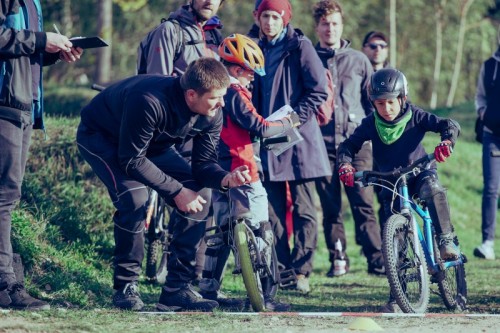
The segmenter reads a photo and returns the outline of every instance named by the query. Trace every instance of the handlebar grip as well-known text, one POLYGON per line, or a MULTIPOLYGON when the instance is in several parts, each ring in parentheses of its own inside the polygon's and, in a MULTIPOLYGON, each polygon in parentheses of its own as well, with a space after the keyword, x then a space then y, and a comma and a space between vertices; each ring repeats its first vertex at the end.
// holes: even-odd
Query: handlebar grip
POLYGON ((102 91, 106 88, 104 86, 97 84, 92 84, 91 87, 92 90, 101 91, 102 91))

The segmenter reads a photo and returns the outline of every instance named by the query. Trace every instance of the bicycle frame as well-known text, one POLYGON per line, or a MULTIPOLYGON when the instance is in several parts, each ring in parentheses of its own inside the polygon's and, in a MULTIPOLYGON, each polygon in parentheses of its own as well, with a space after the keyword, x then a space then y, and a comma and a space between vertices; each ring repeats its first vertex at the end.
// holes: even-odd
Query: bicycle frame
POLYGON ((412 229, 417 232, 414 234, 422 246, 423 251, 428 265, 429 274, 433 275, 438 272, 464 263, 462 257, 454 261, 444 261, 437 263, 435 259, 436 258, 433 237, 433 227, 431 218, 427 207, 423 207, 409 197, 407 181, 408 177, 405 173, 401 178, 400 184, 397 186, 398 196, 400 200, 401 207, 400 212, 402 215, 410 217, 410 221, 412 222, 412 229), (419 216, 423 223, 421 228, 417 220, 415 215, 419 216))

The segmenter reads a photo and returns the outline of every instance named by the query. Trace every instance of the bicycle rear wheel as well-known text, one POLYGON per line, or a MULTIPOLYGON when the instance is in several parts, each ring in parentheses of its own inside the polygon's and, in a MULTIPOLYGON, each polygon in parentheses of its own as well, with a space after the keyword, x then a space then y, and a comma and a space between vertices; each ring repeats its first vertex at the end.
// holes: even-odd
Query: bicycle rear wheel
MULTIPOLYGON (((465 267, 464 263, 466 260, 462 253, 462 263, 448 268, 437 273, 436 274, 437 282, 441 297, 448 310, 457 310, 462 311, 466 309, 467 305, 467 285, 465 267)), ((436 261, 440 262, 441 260, 436 240, 434 240, 436 251, 436 261)), ((458 241, 456 238, 455 243, 458 247, 458 241)))
POLYGON ((146 266, 145 273, 147 281, 153 283, 164 284, 166 279, 167 271, 168 250, 169 236, 167 229, 169 215, 165 201, 157 195, 153 196, 150 195, 154 208, 148 228, 146 231, 146 266))
POLYGON ((241 267, 241 271, 244 283, 252 308, 257 312, 261 312, 265 310, 265 307, 260 274, 259 270, 256 266, 256 258, 259 252, 257 246, 252 240, 252 231, 248 228, 244 222, 235 224, 234 231, 235 239, 234 239, 239 261, 241 267))
POLYGON ((384 228, 383 251, 385 262, 386 273, 391 290, 393 296, 404 313, 424 313, 428 307, 430 293, 429 284, 429 280, 426 261, 419 241, 415 242, 415 238, 407 218, 401 215, 393 215, 387 221, 384 228))

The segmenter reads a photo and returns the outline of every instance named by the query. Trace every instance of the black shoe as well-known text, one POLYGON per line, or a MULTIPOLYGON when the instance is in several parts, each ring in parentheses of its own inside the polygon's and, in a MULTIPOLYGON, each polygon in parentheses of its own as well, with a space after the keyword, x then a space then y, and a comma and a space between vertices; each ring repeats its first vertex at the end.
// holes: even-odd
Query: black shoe
POLYGON ((381 276, 385 276, 386 274, 385 268, 384 265, 378 266, 380 265, 373 265, 369 264, 368 267, 368 273, 374 275, 381 276))
POLYGON ((226 295, 220 291, 200 291, 200 294, 204 299, 216 301, 221 308, 232 310, 236 310, 240 311, 245 307, 245 302, 243 299, 231 298, 226 295))
POLYGON ((157 310, 165 312, 188 310, 196 310, 206 312, 211 312, 219 305, 217 301, 205 299, 188 284, 181 288, 171 291, 167 290, 168 287, 163 287, 159 301, 156 306, 157 310))
POLYGON ((26 290, 22 283, 14 283, 4 290, 0 292, 0 307, 4 308, 8 308, 22 310, 32 310, 30 311, 46 310, 50 309, 50 305, 46 302, 35 298, 29 295, 26 290))
POLYGON ((271 298, 267 299, 266 298, 265 305, 266 311, 275 312, 289 312, 291 308, 291 305, 286 303, 282 303, 275 300, 271 298))
POLYGON ((144 304, 140 297, 137 282, 128 283, 120 289, 115 292, 112 302, 115 307, 125 310, 139 311, 143 308, 144 304))

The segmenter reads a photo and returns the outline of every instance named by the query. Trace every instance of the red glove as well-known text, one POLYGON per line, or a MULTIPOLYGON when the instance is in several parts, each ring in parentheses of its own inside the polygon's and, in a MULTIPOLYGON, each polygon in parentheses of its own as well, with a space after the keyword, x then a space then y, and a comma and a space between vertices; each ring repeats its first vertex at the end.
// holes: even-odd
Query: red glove
POLYGON ((441 163, 445 161, 450 156, 453 151, 452 144, 450 140, 444 140, 435 147, 434 154, 436 161, 441 163))
POLYGON ((339 168, 339 177, 342 182, 345 186, 352 187, 354 186, 354 174, 356 170, 352 165, 348 163, 343 163, 339 168))

